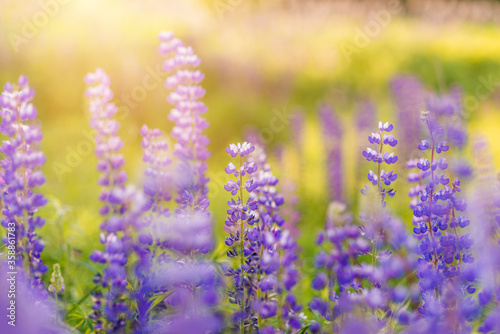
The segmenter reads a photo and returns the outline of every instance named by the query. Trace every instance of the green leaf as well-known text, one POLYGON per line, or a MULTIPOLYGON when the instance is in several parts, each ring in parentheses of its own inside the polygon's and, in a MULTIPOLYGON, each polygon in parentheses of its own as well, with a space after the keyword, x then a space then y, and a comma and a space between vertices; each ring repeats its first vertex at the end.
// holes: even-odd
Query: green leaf
POLYGON ((172 294, 172 292, 168 292, 164 293, 161 293, 157 294, 150 299, 150 303, 152 301, 150 308, 149 308, 147 313, 149 313, 160 303, 166 298, 172 294))

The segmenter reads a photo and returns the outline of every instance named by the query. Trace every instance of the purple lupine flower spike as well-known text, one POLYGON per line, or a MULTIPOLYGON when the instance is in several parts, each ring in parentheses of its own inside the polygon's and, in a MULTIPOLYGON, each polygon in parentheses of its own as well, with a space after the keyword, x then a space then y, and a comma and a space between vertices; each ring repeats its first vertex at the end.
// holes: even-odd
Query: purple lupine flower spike
POLYGON ((427 321, 436 321, 435 326, 451 326, 442 322, 441 317, 448 311, 447 306, 451 302, 443 298, 459 291, 463 291, 463 296, 452 302, 470 310, 474 309, 471 303, 471 298, 466 296, 475 292, 473 284, 475 278, 468 265, 474 261, 471 251, 473 240, 470 234, 459 235, 459 231, 469 225, 469 220, 461 214, 466 208, 465 201, 456 197, 461 190, 459 179, 451 181, 444 171, 448 166, 445 159, 438 156, 448 150, 449 146, 446 142, 441 140, 444 135, 440 125, 430 119, 430 112, 422 112, 421 118, 428 128, 431 140, 423 141, 419 146, 420 150, 429 152, 430 160, 425 158, 407 163, 409 168, 417 168, 417 172, 411 173, 408 178, 410 182, 417 182, 416 186, 410 190, 410 196, 414 198, 410 206, 413 210, 414 235, 420 242, 418 250, 420 257, 416 275, 420 279, 419 286, 424 303, 419 311, 427 321))
POLYGON ((41 194, 34 190, 45 183, 45 178, 40 170, 45 161, 45 155, 38 149, 42 136, 41 130, 34 122, 38 112, 31 102, 35 93, 29 86, 27 77, 20 76, 17 84, 6 83, 4 92, 0 96, 0 115, 2 119, 0 126, 0 132, 9 138, 3 142, 0 150, 6 157, 0 162, 3 169, 2 177, 3 199, 4 206, 3 210, 2 225, 14 238, 5 238, 4 242, 10 251, 15 251, 17 266, 24 266, 33 287, 41 291, 44 285, 40 277, 48 270, 42 261, 41 255, 44 245, 37 235, 36 229, 42 227, 45 223, 44 219, 36 214, 38 209, 47 203, 47 199, 41 194))
POLYGON ((200 60, 191 47, 185 45, 170 32, 162 32, 159 37, 161 44, 158 51, 167 57, 162 67, 169 75, 165 82, 165 87, 171 91, 167 98, 168 102, 174 106, 167 117, 176 124, 170 133, 177 141, 174 147, 174 153, 180 160, 178 167, 178 194, 177 201, 180 205, 180 212, 195 211, 207 212, 209 204, 207 196, 208 191, 206 171, 207 167, 206 161, 210 155, 207 146, 210 140, 202 133, 208 126, 208 122, 202 116, 207 110, 206 106, 200 100, 206 92, 200 85, 205 75, 196 69, 200 64, 200 60))
POLYGON ((104 273, 95 277, 94 282, 108 289, 105 304, 101 305, 102 294, 99 290, 93 293, 94 305, 94 312, 90 317, 95 321, 94 328, 99 330, 118 331, 124 327, 129 313, 128 306, 123 299, 128 295, 127 284, 127 273, 125 266, 132 250, 131 245, 131 230, 140 227, 141 216, 146 206, 146 201, 142 193, 130 187, 125 186, 127 179, 126 173, 122 169, 125 160, 120 152, 123 143, 118 134, 119 124, 113 117, 117 111, 116 106, 112 103, 113 93, 110 88, 110 79, 102 69, 97 69, 95 73, 90 73, 85 77, 85 81, 88 86, 86 94, 89 99, 89 110, 91 114, 90 124, 95 130, 96 154, 98 158, 97 168, 101 173, 98 183, 104 188, 99 197, 103 205, 99 211, 104 220, 101 225, 101 241, 104 245, 104 252, 96 250, 91 254, 90 259, 94 261, 105 265, 104 273), (103 306, 107 322, 103 322, 101 310, 103 306))
POLYGON ((465 119, 462 106, 463 94, 463 90, 458 87, 453 87, 448 93, 439 95, 430 93, 426 100, 426 107, 430 112, 431 117, 430 122, 440 124, 442 128, 443 141, 445 140, 454 147, 455 157, 451 161, 451 172, 461 178, 464 179, 470 178, 472 169, 470 162, 461 151, 465 148, 468 142, 468 133, 465 124, 465 119))
POLYGON ((171 199, 171 188, 172 178, 170 168, 171 160, 169 156, 168 145, 160 129, 150 129, 145 125, 139 130, 142 137, 142 146, 144 150, 143 160, 147 165, 144 175, 144 184, 143 189, 144 193, 148 199, 148 207, 149 215, 145 217, 145 226, 153 225, 153 234, 156 229, 154 220, 163 217, 169 217, 170 213, 169 209, 166 205, 171 199))
MULTIPOLYGON (((375 185, 380 197, 382 206, 385 206, 385 196, 388 195, 393 198, 395 190, 390 188, 386 189, 389 186, 397 179, 397 175, 392 171, 387 172, 382 168, 382 164, 390 165, 396 163, 398 160, 398 156, 391 152, 385 151, 384 153, 384 146, 389 147, 395 147, 398 142, 391 133, 393 129, 393 125, 387 122, 383 123, 381 120, 378 125, 379 131, 371 134, 368 138, 370 144, 374 145, 375 149, 368 147, 362 153, 366 160, 375 162, 378 166, 376 172, 370 170, 367 176, 367 178, 374 187, 375 185)), ((362 194, 366 194, 368 188, 361 189, 362 194)))
MULTIPOLYGON (((322 248, 316 255, 314 263, 317 272, 311 283, 311 288, 320 293, 311 300, 309 307, 318 317, 327 320, 332 331, 335 327, 338 332, 338 320, 347 316, 346 311, 352 309, 354 305, 365 301, 370 295, 366 294, 356 299, 349 297, 358 295, 362 288, 361 280, 367 277, 361 267, 353 265, 359 256, 370 252, 370 245, 361 235, 359 228, 351 224, 352 220, 352 215, 346 212, 345 203, 333 202, 329 205, 325 232, 320 232, 316 242, 322 248), (324 294, 320 292, 326 292, 329 298, 323 298, 324 294)), ((314 327, 321 326, 317 323, 311 323, 314 327)))
POLYGON ((392 80, 392 89, 395 99, 397 110, 397 116, 399 132, 398 134, 401 139, 402 152, 406 152, 404 158, 405 160, 409 159, 414 146, 420 140, 421 122, 419 121, 420 111, 425 104, 425 90, 420 80, 412 76, 398 76, 392 80))
POLYGON ((375 120, 376 113, 376 107, 373 101, 367 99, 362 101, 358 107, 358 110, 356 116, 356 123, 357 129, 360 133, 364 133, 371 127, 375 120))
POLYGON ((329 188, 330 200, 344 202, 343 176, 343 166, 342 141, 343 135, 341 122, 335 114, 332 108, 325 104, 326 105, 321 106, 319 111, 323 127, 323 133, 325 137, 325 142, 327 158, 327 175, 329 188))
POLYGON ((253 283, 251 274, 255 273, 255 269, 252 265, 251 257, 253 252, 249 251, 250 241, 259 239, 259 234, 253 229, 249 229, 260 220, 256 217, 258 206, 258 202, 249 194, 255 191, 258 185, 252 175, 257 171, 257 167, 255 163, 249 161, 246 157, 255 150, 255 147, 249 143, 230 144, 226 151, 229 155, 237 160, 237 166, 230 162, 226 168, 226 173, 235 179, 230 179, 224 187, 234 198, 228 201, 229 208, 227 211, 227 217, 225 223, 230 232, 230 236, 226 238, 225 244, 231 248, 227 253, 228 258, 236 258, 240 260, 238 268, 229 268, 226 276, 233 277, 234 287, 233 291, 228 292, 230 302, 239 305, 240 311, 234 315, 235 322, 239 324, 240 330, 244 330, 246 323, 250 321, 252 326, 256 325, 252 319, 252 303, 255 298, 255 288, 253 283))
POLYGON ((255 283, 256 287, 256 300, 253 304, 253 308, 257 314, 257 327, 263 331, 269 331, 274 330, 271 318, 277 317, 277 328, 281 330, 286 329, 297 330, 302 327, 301 318, 298 312, 303 308, 296 300, 292 290, 298 280, 298 271, 295 266, 296 255, 296 243, 289 231, 283 229, 284 220, 279 210, 284 203, 283 197, 277 190, 278 179, 272 174, 272 170, 262 145, 255 145, 255 150, 248 160, 256 165, 257 171, 254 175, 255 182, 258 186, 250 195, 258 204, 259 223, 254 225, 249 231, 249 243, 248 248, 249 252, 256 255, 250 257, 249 265, 257 272, 255 283))
POLYGON ((135 273, 138 279, 138 287, 134 295, 137 305, 137 321, 139 325, 138 332, 144 331, 148 327, 151 302, 153 291, 147 287, 147 285, 152 276, 151 271, 153 264, 153 260, 163 254, 157 248, 165 248, 165 241, 159 236, 161 231, 164 219, 170 217, 169 208, 165 205, 171 200, 170 185, 172 181, 169 168, 171 161, 168 154, 168 145, 160 129, 149 129, 145 124, 139 131, 142 137, 142 146, 144 150, 143 160, 147 165, 144 175, 143 193, 147 199, 147 204, 141 224, 137 225, 138 243, 133 247, 139 259, 135 267, 135 273))

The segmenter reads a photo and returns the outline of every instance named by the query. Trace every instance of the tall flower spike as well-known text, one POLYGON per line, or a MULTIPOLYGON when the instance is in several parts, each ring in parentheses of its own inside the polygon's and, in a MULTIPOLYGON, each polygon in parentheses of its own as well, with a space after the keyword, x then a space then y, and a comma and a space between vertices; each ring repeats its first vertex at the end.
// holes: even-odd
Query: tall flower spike
POLYGON ((230 231, 230 236, 226 238, 225 244, 231 248, 227 253, 228 258, 229 257, 240 261, 234 267, 229 269, 225 276, 233 277, 235 290, 229 292, 230 302, 239 305, 240 310, 235 316, 235 321, 239 323, 240 332, 244 334, 246 326, 255 326, 257 325, 252 318, 253 312, 251 308, 255 295, 255 285, 252 280, 252 276, 256 271, 251 262, 253 254, 249 249, 251 238, 255 237, 249 233, 249 228, 259 221, 255 214, 259 204, 249 195, 256 189, 258 185, 251 176, 257 171, 257 167, 254 162, 245 161, 244 157, 251 153, 256 149, 249 143, 245 142, 242 144, 232 144, 225 150, 232 158, 238 158, 238 167, 231 162, 228 165, 225 169, 226 173, 235 178, 230 179, 224 187, 224 189, 237 197, 228 202, 229 208, 227 211, 228 216, 225 223, 230 231))
POLYGON ((433 123, 439 123, 442 127, 443 135, 443 139, 450 143, 454 148, 455 158, 451 160, 452 164, 450 164, 451 172, 457 176, 463 179, 471 177, 472 171, 472 167, 465 154, 461 152, 466 146, 468 142, 468 135, 465 123, 465 119, 462 106, 463 92, 461 88, 457 87, 453 87, 449 92, 440 95, 430 93, 426 100, 426 107, 430 112, 433 119, 429 120, 433 123))
POLYGON ((208 189, 207 185, 208 179, 205 174, 207 167, 206 161, 210 154, 207 148, 209 141, 203 132, 208 126, 208 122, 202 116, 207 110, 206 106, 200 100, 205 94, 205 90, 199 85, 204 78, 204 74, 197 69, 201 61, 190 46, 186 46, 170 32, 162 32, 159 37, 161 44, 158 51, 167 57, 162 67, 169 75, 165 82, 165 87, 172 92, 167 97, 168 102, 174 106, 167 117, 176 124, 170 133, 177 141, 174 147, 174 153, 180 160, 177 171, 179 175, 178 180, 178 195, 177 200, 180 205, 179 212, 196 211, 206 212, 209 202, 207 197, 208 189))
POLYGON ((117 331, 125 326, 128 313, 128 306, 123 300, 127 295, 127 271, 125 267, 129 255, 131 251, 131 229, 139 227, 140 217, 146 205, 144 196, 130 187, 124 187, 127 179, 126 173, 122 169, 124 162, 123 156, 119 153, 123 143, 118 134, 119 124, 113 117, 117 111, 116 106, 112 103, 113 93, 109 87, 110 79, 102 69, 97 69, 95 73, 90 73, 84 78, 88 86, 86 94, 89 99, 89 110, 91 114, 90 125, 95 129, 96 154, 98 158, 97 169, 102 173, 98 183, 104 188, 99 197, 103 205, 99 212, 103 216, 101 241, 104 245, 104 252, 96 250, 89 257, 95 262, 105 264, 104 275, 99 275, 93 280, 104 288, 108 288, 104 311, 108 323, 102 323, 101 308, 101 300, 102 296, 99 291, 94 294, 94 314, 90 317, 95 320, 94 329, 99 330, 117 331))
POLYGON ((425 91, 422 83, 418 78, 411 76, 398 76, 392 80, 391 85, 397 110, 397 122, 399 131, 398 133, 402 147, 402 159, 405 161, 410 158, 409 154, 418 142, 420 137, 421 127, 421 123, 419 120, 419 113, 421 109, 425 104, 425 91))
MULTIPOLYGON (((16 264, 21 267, 24 262, 25 271, 29 278, 33 287, 43 289, 43 284, 41 277, 47 270, 41 258, 41 253, 44 247, 42 241, 38 238, 36 230, 44 225, 44 219, 36 215, 37 210, 48 202, 43 195, 35 192, 35 188, 44 184, 45 178, 40 170, 45 161, 45 155, 38 149, 42 136, 41 130, 34 122, 38 112, 31 102, 35 94, 34 90, 30 88, 26 77, 20 76, 17 84, 6 83, 4 92, 0 96, 0 115, 2 119, 0 126, 0 132, 9 138, 3 142, 0 150, 5 156, 1 163, 3 170, 2 176, 5 192, 3 196, 4 207, 3 209, 2 226, 8 230, 10 236, 3 241, 7 246, 11 255, 16 254, 16 264)), ((15 272, 15 267, 10 269, 15 272)))
POLYGON ((165 244, 159 236, 160 229, 162 224, 162 219, 169 217, 170 213, 166 204, 171 198, 169 186, 171 182, 170 172, 168 168, 171 162, 167 151, 168 147, 167 143, 162 137, 162 132, 158 129, 149 129, 145 124, 139 131, 142 136, 142 146, 144 150, 143 160, 147 165, 144 175, 144 181, 143 192, 147 202, 144 214, 140 224, 137 224, 137 241, 134 245, 134 249, 138 257, 134 270, 137 280, 137 287, 134 291, 134 295, 137 305, 137 313, 136 320, 138 324, 136 331, 139 332, 144 331, 148 324, 153 292, 147 288, 148 281, 151 279, 151 270, 154 258, 165 254, 157 249, 164 249, 165 244))
MULTIPOLYGON (((397 175, 392 170, 387 172, 382 168, 382 164, 390 165, 395 163, 398 161, 398 157, 394 153, 384 152, 384 145, 386 146, 395 147, 398 142, 390 132, 393 130, 393 125, 387 122, 382 124, 381 120, 378 125, 379 131, 368 137, 368 141, 376 147, 375 149, 368 147, 363 151, 363 155, 368 161, 372 161, 378 164, 377 172, 369 171, 367 178, 377 190, 380 196, 382 206, 385 206, 385 196, 388 195, 393 198, 395 192, 393 188, 385 189, 389 186, 397 179, 397 175)), ((361 189, 362 194, 366 194, 368 188, 361 189)))
POLYGON ((377 113, 376 106, 373 101, 369 99, 366 99, 361 101, 361 102, 358 106, 356 117, 356 125, 358 133, 363 133, 369 129, 375 121, 375 117, 377 113))
MULTIPOLYGON (((470 251, 473 241, 470 234, 459 236, 458 230, 465 228, 469 225, 469 221, 466 217, 458 214, 466 209, 465 201, 457 198, 457 193, 461 191, 460 182, 457 178, 452 183, 444 171, 448 166, 445 158, 438 159, 437 155, 447 151, 449 147, 445 141, 438 141, 444 133, 437 123, 431 121, 429 111, 424 111, 421 116, 429 131, 430 141, 423 140, 419 146, 422 151, 430 151, 430 161, 425 158, 409 162, 408 167, 418 169, 409 175, 409 181, 419 184, 410 190, 410 196, 414 197, 411 206, 413 210, 414 235, 421 242, 418 249, 420 256, 416 275, 420 279, 419 286, 424 302, 420 312, 425 318, 441 324, 446 313, 453 311, 450 305, 456 304, 469 309, 470 299, 465 295, 474 293, 475 289, 473 285, 474 278, 467 264, 472 263, 474 259, 470 251), (454 293, 460 293, 461 297, 452 303, 446 299, 454 293)), ((456 327, 464 325, 457 323, 456 327)))
POLYGON ((334 110, 325 104, 321 107, 319 111, 322 122, 323 130, 323 134, 325 138, 325 144, 327 159, 327 175, 330 198, 331 201, 344 201, 343 180, 343 170, 342 140, 343 136, 342 129, 342 125, 337 115, 334 114, 334 110))
MULTIPOLYGON (((148 198, 148 210, 150 214, 146 219, 145 225, 149 226, 156 218, 163 217, 169 217, 170 213, 166 204, 171 200, 170 185, 172 181, 169 168, 171 161, 168 155, 168 145, 165 139, 162 138, 163 135, 160 129, 150 129, 145 125, 141 128, 140 133, 143 137, 142 142, 142 146, 144 150, 143 161, 147 163, 147 167, 144 174, 145 179, 144 184, 144 193, 148 198)), ((149 235, 148 239, 153 237, 149 235)))
POLYGON ((281 214, 280 209, 284 203, 283 197, 277 190, 278 179, 272 174, 272 170, 262 145, 255 145, 255 150, 247 160, 256 164, 255 182, 258 186, 250 195, 258 204, 258 212, 259 222, 249 229, 249 239, 250 267, 255 270, 256 300, 253 305, 257 318, 259 330, 265 332, 266 330, 273 331, 273 318, 277 318, 277 330, 283 330, 287 329, 298 330, 303 326, 297 313, 301 310, 301 305, 297 302, 291 290, 298 281, 298 272, 294 265, 296 258, 296 243, 289 231, 283 230, 284 220, 281 214))

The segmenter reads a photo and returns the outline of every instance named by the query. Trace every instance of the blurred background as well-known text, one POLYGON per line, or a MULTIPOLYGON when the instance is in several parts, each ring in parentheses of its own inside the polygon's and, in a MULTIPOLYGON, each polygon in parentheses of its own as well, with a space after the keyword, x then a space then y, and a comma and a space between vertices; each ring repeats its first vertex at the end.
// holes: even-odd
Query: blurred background
MULTIPOLYGON (((202 58, 201 69, 205 74, 207 117, 211 125, 207 130, 212 155, 209 161, 210 197, 216 240, 222 240, 227 193, 222 189, 226 177, 223 169, 230 159, 224 151, 229 143, 243 141, 249 136, 257 137, 264 144, 274 171, 281 179, 281 189, 290 204, 285 214, 297 222, 299 242, 304 251, 304 270, 308 270, 308 258, 314 250, 313 239, 318 229, 323 227, 329 202, 333 199, 345 201, 357 220, 360 202, 359 195, 370 165, 360 159, 363 146, 379 120, 393 122, 400 144, 395 150, 402 160, 415 157, 416 136, 410 133, 420 110, 429 108, 454 109, 446 124, 468 131, 467 139, 451 148, 450 153, 458 167, 449 173, 464 174, 465 188, 473 186, 474 141, 488 140, 492 166, 497 170, 500 164, 500 1, 438 1, 424 0, 388 1, 200 0, 42 0, 38 1, 0 0, 0 82, 15 81, 20 74, 27 75, 36 93, 34 101, 44 134, 43 149, 48 159, 43 170, 48 180, 42 189, 51 201, 42 214, 49 219, 41 234, 46 243, 45 263, 61 262, 68 275, 66 299, 75 300, 84 297, 89 285, 88 279, 96 269, 88 260, 89 251, 100 247, 97 236, 99 227, 97 171, 86 107, 83 76, 101 66, 110 75, 121 122, 121 131, 130 182, 140 185, 144 168, 138 130, 144 123, 168 133, 172 126, 166 117, 171 107, 165 100, 167 92, 162 83, 167 75, 161 71, 162 57, 157 53, 159 31, 171 30, 202 58), (328 179, 332 173, 326 161, 332 145, 337 148, 336 173, 342 181, 340 193, 332 195, 328 179), (324 108, 333 116, 333 135, 327 130, 324 108), (78 274, 68 273, 78 267, 78 274)), ((403 160, 399 168, 400 182, 394 183, 398 194, 387 206, 410 226, 411 216, 404 178, 407 174, 403 160)), ((214 258, 225 258, 223 246, 214 252, 214 258)))

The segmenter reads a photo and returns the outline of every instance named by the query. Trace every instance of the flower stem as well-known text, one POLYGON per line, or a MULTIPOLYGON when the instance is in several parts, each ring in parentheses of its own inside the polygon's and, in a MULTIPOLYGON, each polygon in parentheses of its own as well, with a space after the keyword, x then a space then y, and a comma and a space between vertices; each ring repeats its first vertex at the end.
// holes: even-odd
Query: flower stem
MULTIPOLYGON (((245 298, 245 291, 244 282, 245 276, 243 267, 244 265, 244 223, 242 219, 240 219, 240 268, 241 282, 242 294, 243 294, 241 302, 241 312, 240 333, 245 334, 245 327, 244 329, 245 320, 244 316, 246 303, 245 298)), ((242 185, 243 187, 241 171, 242 160, 240 155, 240 172, 239 176, 240 182, 240 203, 243 207, 243 194, 242 185)))

